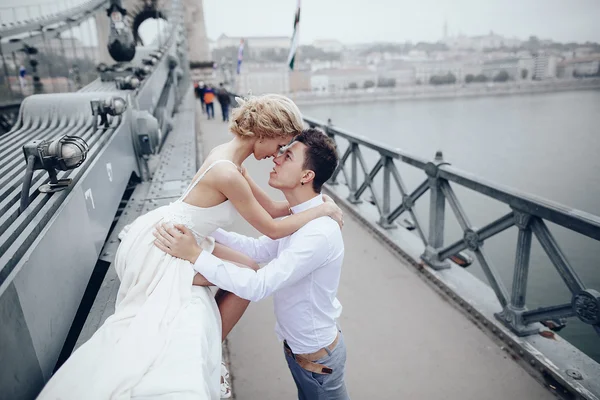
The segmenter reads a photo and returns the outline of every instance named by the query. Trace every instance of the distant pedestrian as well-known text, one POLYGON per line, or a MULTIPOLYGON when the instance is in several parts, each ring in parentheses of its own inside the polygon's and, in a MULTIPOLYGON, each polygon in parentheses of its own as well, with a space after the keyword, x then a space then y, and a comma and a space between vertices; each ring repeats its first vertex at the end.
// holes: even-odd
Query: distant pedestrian
POLYGON ((195 89, 196 91, 196 95, 200 100, 202 109, 202 113, 205 113, 206 111, 204 96, 206 88, 204 82, 200 81, 196 87, 195 89))
POLYGON ((214 109, 215 91, 212 87, 211 85, 207 85, 204 91, 204 95, 203 99, 206 106, 206 112, 209 120, 210 119, 214 119, 214 109))
POLYGON ((19 70, 19 81, 22 93, 24 91, 27 85, 26 78, 26 70, 24 66, 22 65, 20 65, 19 70))
POLYGON ((223 83, 220 83, 220 87, 217 93, 217 98, 220 104, 221 109, 222 113, 223 122, 229 121, 229 109, 231 101, 230 97, 230 93, 226 90, 223 83))

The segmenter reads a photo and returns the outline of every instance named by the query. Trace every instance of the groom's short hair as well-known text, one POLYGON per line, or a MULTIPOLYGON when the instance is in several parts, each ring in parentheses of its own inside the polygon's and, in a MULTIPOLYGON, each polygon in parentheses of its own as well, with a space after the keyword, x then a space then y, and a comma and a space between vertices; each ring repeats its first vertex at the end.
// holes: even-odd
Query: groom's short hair
POLYGON ((298 142, 302 143, 306 146, 304 163, 303 168, 311 170, 316 174, 312 182, 314 191, 319 194, 323 185, 326 181, 330 179, 337 166, 339 161, 335 142, 330 138, 321 130, 317 128, 309 128, 302 131, 299 135, 294 138, 293 142, 298 142))

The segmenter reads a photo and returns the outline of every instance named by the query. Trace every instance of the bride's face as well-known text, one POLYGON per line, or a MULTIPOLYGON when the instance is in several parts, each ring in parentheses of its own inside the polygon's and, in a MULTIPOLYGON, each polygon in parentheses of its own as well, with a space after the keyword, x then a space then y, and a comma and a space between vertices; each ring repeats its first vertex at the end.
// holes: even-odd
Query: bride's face
POLYGON ((277 156, 281 148, 285 147, 289 143, 292 138, 284 137, 277 137, 279 138, 261 139, 255 141, 253 155, 258 160, 266 159, 277 156))

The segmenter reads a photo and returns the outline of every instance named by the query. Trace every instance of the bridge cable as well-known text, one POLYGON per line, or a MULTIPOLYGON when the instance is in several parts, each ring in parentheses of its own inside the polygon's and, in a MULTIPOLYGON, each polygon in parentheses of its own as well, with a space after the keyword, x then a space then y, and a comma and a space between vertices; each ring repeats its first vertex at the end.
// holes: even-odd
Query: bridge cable
POLYGON ((0 56, 2 60, 3 67, 4 73, 4 80, 10 94, 10 98, 13 99, 14 95, 10 81, 10 75, 6 61, 6 59, 3 52, 1 40, 0 43, 0 56))
MULTIPOLYGON (((47 63, 48 72, 52 89, 52 93, 56 93, 54 74, 50 57, 54 55, 51 48, 49 48, 45 29, 41 27, 42 38, 44 46, 44 52, 45 60, 47 63)), ((37 6, 39 7, 40 15, 44 15, 41 3, 37 6)))
MULTIPOLYGON (((62 32, 58 32, 55 37, 59 39, 60 46, 62 53, 63 59, 67 66, 67 71, 69 70, 68 63, 65 50, 62 34, 62 32)), ((67 72, 67 84, 68 92, 72 92, 71 82, 69 78, 69 74, 67 72)))
POLYGON ((20 93, 21 91, 21 97, 25 97, 25 95, 23 92, 23 85, 21 84, 21 80, 19 74, 19 65, 17 62, 16 55, 14 51, 12 53, 13 62, 16 73, 17 80, 19 83, 20 93))

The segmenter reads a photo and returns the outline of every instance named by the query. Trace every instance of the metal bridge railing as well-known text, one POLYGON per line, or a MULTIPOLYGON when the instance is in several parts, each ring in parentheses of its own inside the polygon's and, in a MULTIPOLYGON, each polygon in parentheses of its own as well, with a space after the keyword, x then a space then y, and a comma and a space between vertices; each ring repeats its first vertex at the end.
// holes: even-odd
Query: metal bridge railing
POLYGON ((332 139, 344 138, 349 144, 340 157, 340 162, 329 183, 336 185, 341 174, 349 190, 348 201, 353 204, 360 203, 362 196, 368 188, 372 195, 372 201, 379 212, 379 225, 387 229, 391 228, 400 215, 406 212, 412 216, 417 233, 426 249, 420 258, 428 265, 437 270, 449 268, 448 258, 466 249, 474 253, 503 309, 495 317, 521 337, 538 331, 532 323, 577 316, 583 322, 593 326, 600 335, 600 292, 585 287, 545 223, 552 222, 600 242, 600 217, 553 203, 515 190, 491 183, 455 168, 445 161, 439 151, 433 161, 414 156, 356 135, 327 123, 310 118, 304 119, 311 127, 321 127, 332 139), (533 234, 537 239, 572 295, 572 302, 529 310, 526 306, 526 291, 533 234), (484 251, 484 242, 513 226, 518 227, 518 235, 512 289, 508 291, 484 251), (513 210, 480 229, 474 228, 454 191, 452 184, 461 186, 508 205, 513 210), (462 238, 448 245, 444 245, 444 233, 446 202, 459 222, 463 234, 462 238), (424 179, 413 192, 408 192, 397 166, 398 162, 410 165, 424 172, 424 179), (428 236, 424 234, 423 225, 415 211, 415 204, 428 190, 430 194, 428 236), (365 148, 377 152, 380 157, 373 168, 368 168, 363 155, 365 148), (392 203, 391 188, 394 183, 399 190, 402 199, 396 204, 392 203), (383 192, 381 197, 374 181, 379 174, 383 174, 383 192))

